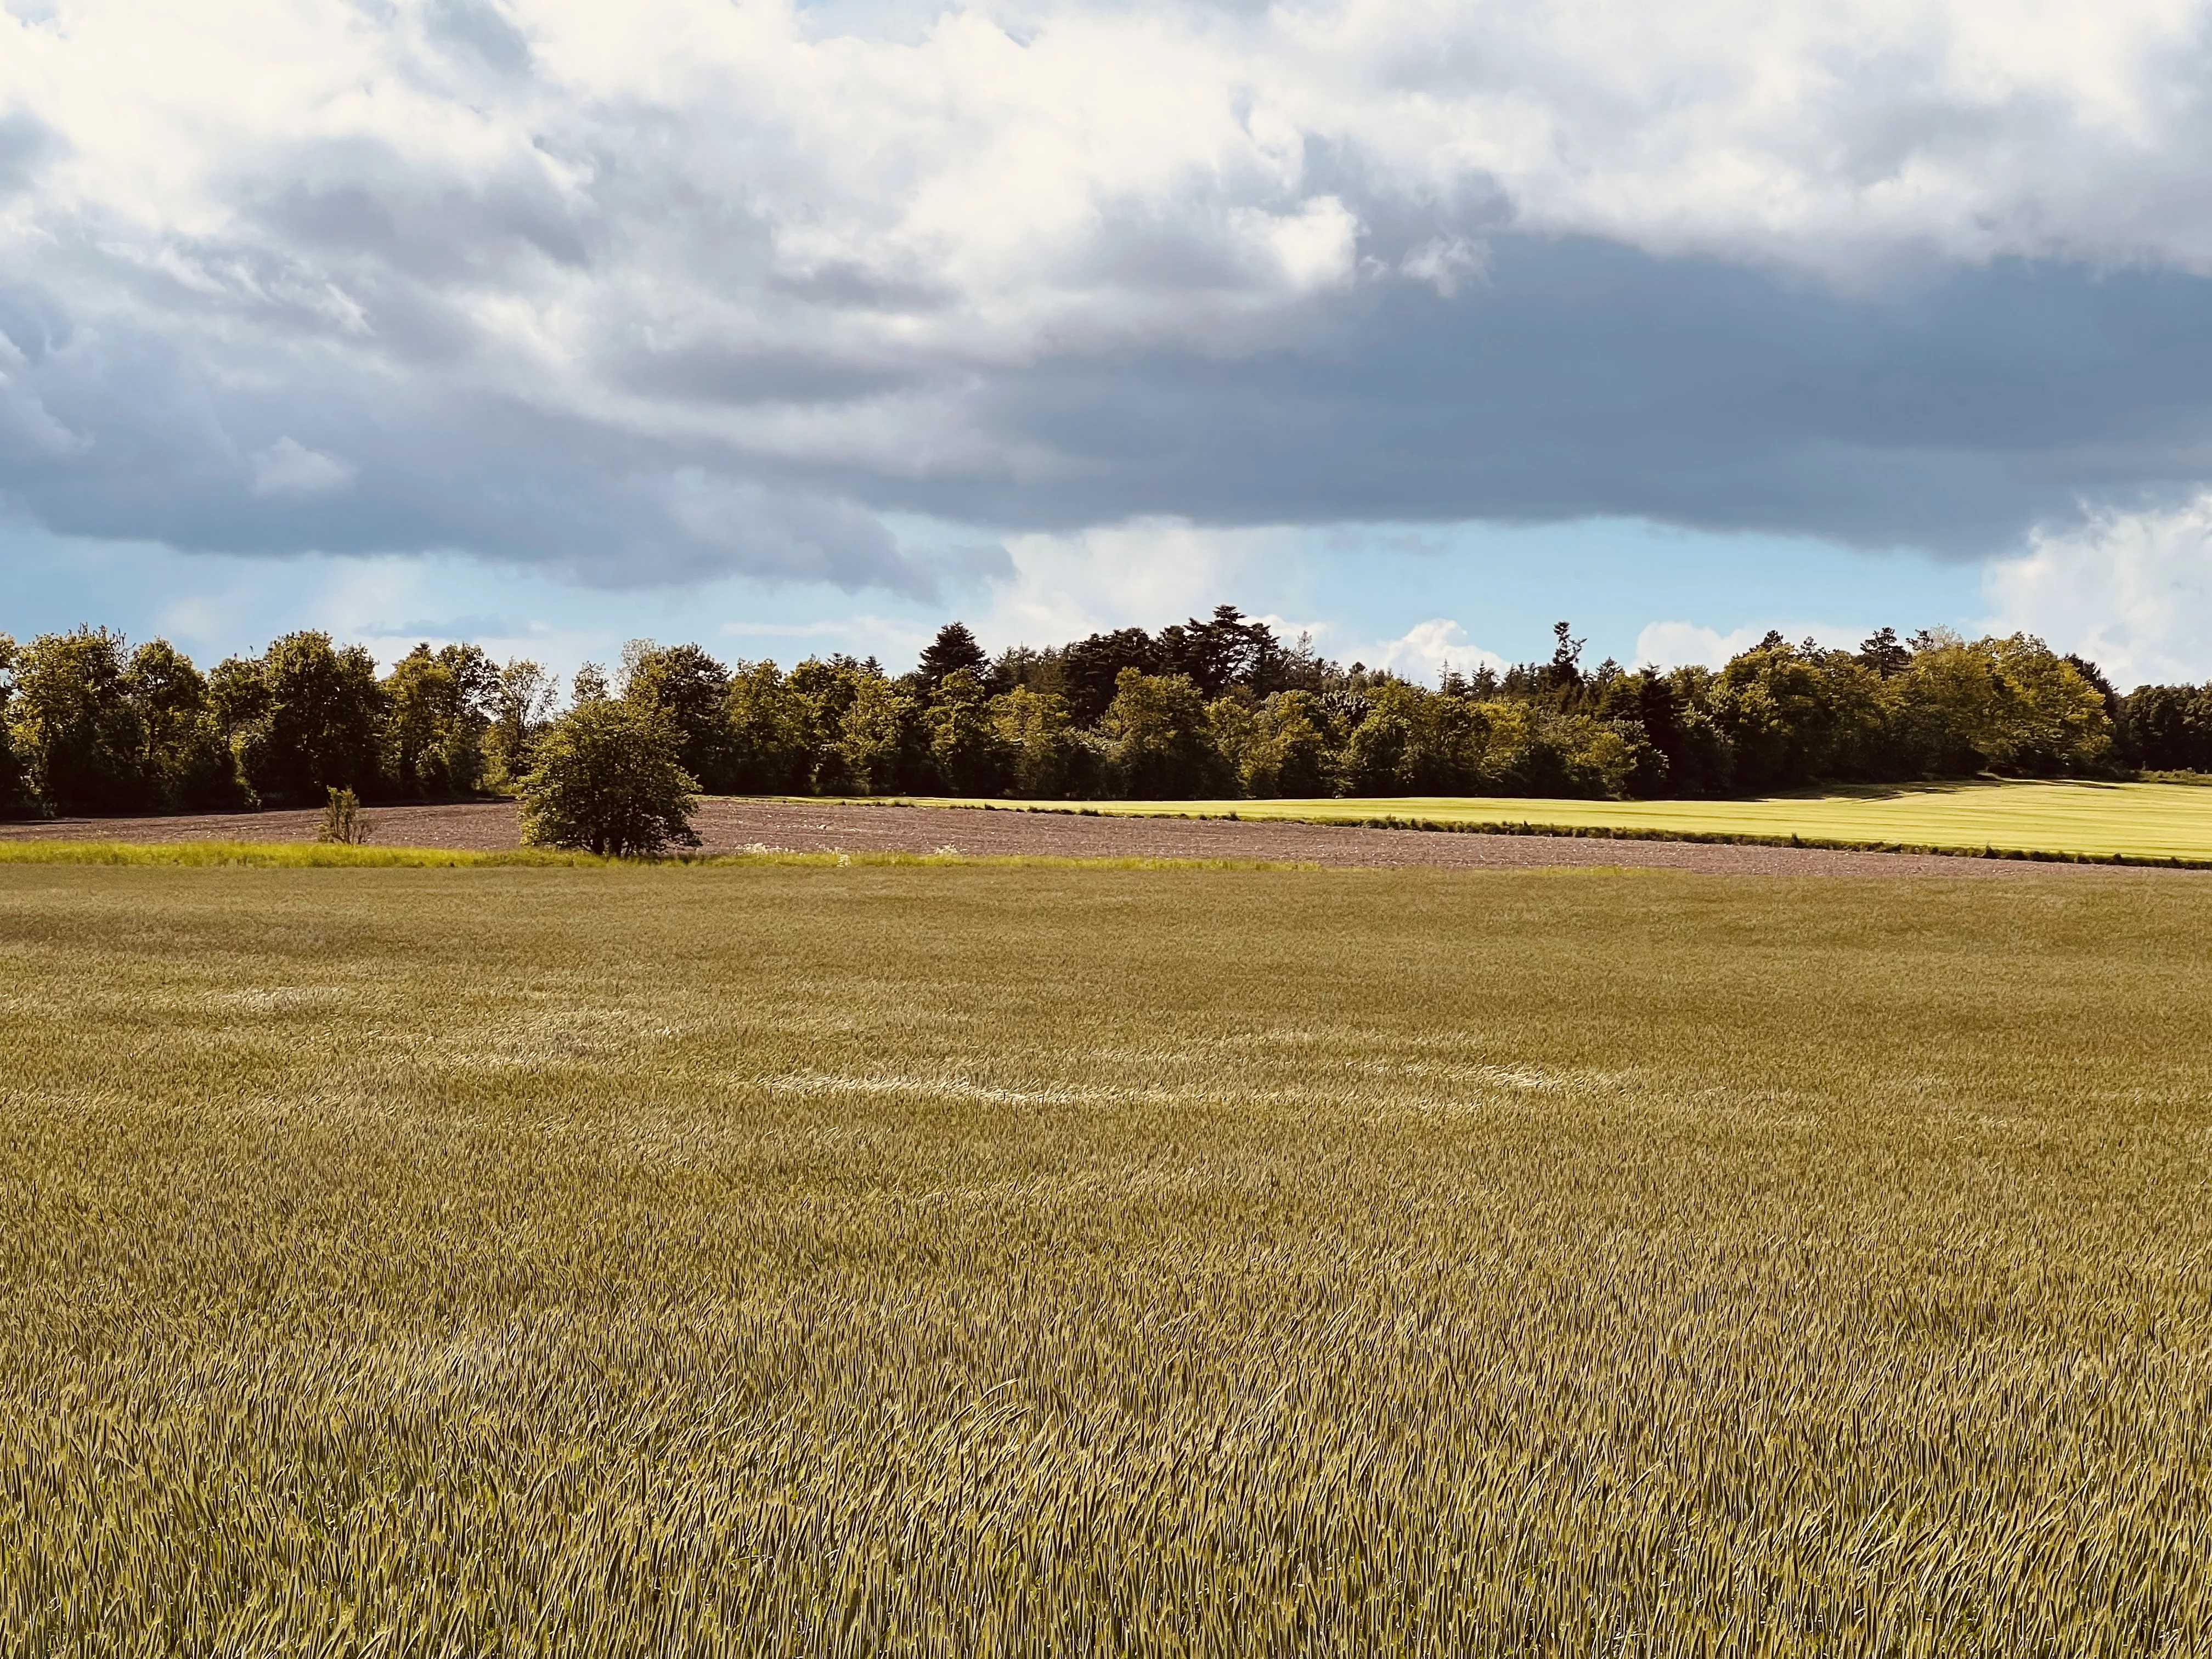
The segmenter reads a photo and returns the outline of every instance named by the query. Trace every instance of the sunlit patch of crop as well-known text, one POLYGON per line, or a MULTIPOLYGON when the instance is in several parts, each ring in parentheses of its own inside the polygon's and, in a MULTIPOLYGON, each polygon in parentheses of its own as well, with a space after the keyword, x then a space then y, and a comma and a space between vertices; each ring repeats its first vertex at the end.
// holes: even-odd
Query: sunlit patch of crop
POLYGON ((1447 796, 1090 802, 1079 808, 1048 802, 934 801, 938 804, 1100 815, 1194 816, 1515 834, 1560 835, 1952 853, 1966 854, 2212 866, 2212 805, 2200 786, 2155 780, 2130 782, 1976 780, 1799 790, 1753 799, 1604 799, 1447 796))

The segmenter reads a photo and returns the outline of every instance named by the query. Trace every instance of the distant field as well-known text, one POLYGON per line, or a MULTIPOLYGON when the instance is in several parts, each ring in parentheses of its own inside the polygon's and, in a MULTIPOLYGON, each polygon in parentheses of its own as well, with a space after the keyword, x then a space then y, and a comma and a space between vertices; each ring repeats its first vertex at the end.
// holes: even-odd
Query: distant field
MULTIPOLYGON (((1462 825, 1502 825, 1692 836, 1789 836, 1858 846, 2050 854, 2081 857, 2212 860, 2212 788, 2170 783, 1974 782, 1893 789, 1866 788, 1732 800, 1602 801, 1517 798, 1420 797, 1184 802, 1098 802, 1082 805, 1102 813, 1191 813, 1321 822, 1358 822, 1383 818, 1462 825)), ((1067 811, 1066 803, 1034 803, 1067 811)))
POLYGON ((2191 880, 1727 881, 1663 874, 1204 871, 812 863, 693 868, 0 868, 0 1653, 19 1655, 1414 1653, 2203 1654, 2212 1644, 2212 1028, 2203 1014, 2212 890, 2191 880))

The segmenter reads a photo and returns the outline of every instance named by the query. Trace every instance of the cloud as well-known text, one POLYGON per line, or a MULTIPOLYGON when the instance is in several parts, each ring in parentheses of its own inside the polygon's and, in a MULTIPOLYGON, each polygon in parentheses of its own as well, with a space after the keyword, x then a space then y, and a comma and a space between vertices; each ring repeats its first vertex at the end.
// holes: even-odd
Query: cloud
POLYGON ((0 115, 0 199, 10 193, 27 188, 42 164, 52 158, 60 147, 53 131, 35 117, 19 110, 0 115))
POLYGON ((2015 547, 2032 525, 2070 515, 2086 495, 2186 485, 2212 474, 2212 282, 2156 271, 2095 273, 2008 264, 1958 271, 1873 304, 1707 260, 1660 260, 1612 243, 1493 236, 1486 283, 1452 302, 1403 284, 1307 317, 1311 334, 1301 349, 1232 356, 1161 349, 1139 360, 1060 358, 985 384, 976 400, 989 427, 1057 458, 1043 475, 949 472, 908 482, 901 495, 943 516, 1094 521, 1142 507, 1210 523, 1485 519, 1528 523, 1607 515, 1979 556, 2015 547))
MULTIPOLYGON (((1767 625, 1744 627, 1725 633, 1692 623, 1671 621, 1650 623, 1639 632, 1634 653, 1635 663, 1668 669, 1687 665, 1720 666, 1736 655, 1754 646, 1771 630, 1767 625)), ((1827 649, 1854 648, 1872 629, 1816 622, 1775 629, 1794 645, 1809 638, 1827 649)))
POLYGON ((2025 556, 1994 563, 1986 573, 1985 587, 1996 608, 1988 625, 1996 632, 2026 631, 2094 660, 2123 690, 2144 683, 2195 683, 2212 673, 2212 492, 2175 506, 2135 512, 2102 512, 2076 531, 2039 533, 2025 556))
POLYGON ((1461 236, 1435 236, 1407 253, 1399 263, 1398 271, 1404 276, 1430 284, 1442 299, 1455 297, 1463 281, 1484 276, 1488 267, 1487 251, 1461 236))
POLYGON ((459 550, 605 585, 687 584, 726 572, 919 596, 994 568, 1035 606, 1083 609, 1079 580, 1048 602, 977 534, 909 543, 892 526, 912 514, 1063 538, 1126 524, 1265 525, 1621 514, 1983 556, 2094 506, 2212 480, 2212 201, 2200 161, 2212 137, 2212 59, 2203 6, 2160 0, 2027 13, 1974 0, 1931 3, 1427 6, 1389 0, 1263 8, 1012 0, 995 5, 550 0, 266 0, 249 22, 215 7, 76 1, 0 15, 0 497, 51 530, 264 555, 459 550))
POLYGON ((410 640, 468 642, 487 639, 512 640, 540 630, 496 614, 481 613, 394 622, 362 622, 346 631, 355 638, 378 641, 410 640))
POLYGON ((781 656, 787 663, 827 650, 883 658, 894 672, 920 653, 934 635, 934 629, 863 612, 814 623, 726 622, 716 630, 723 636, 741 641, 788 641, 792 644, 762 653, 772 661, 781 656))
POLYGON ((1298 553, 1296 536, 1278 527, 1215 530, 1171 519, 1150 519, 1061 534, 1033 533, 1010 537, 1005 545, 1012 571, 992 589, 986 612, 972 621, 980 637, 998 644, 1054 645, 1133 623, 1152 629, 1194 615, 1203 617, 1261 569, 1292 562, 1298 553))
POLYGON ((256 495, 310 495, 345 488, 353 483, 358 471, 347 462, 304 447, 287 435, 268 448, 252 456, 252 492, 256 495))
MULTIPOLYGON (((1224 601, 1255 605, 1255 593, 1311 605, 1318 569, 1309 539, 1291 526, 1218 529, 1175 520, 1145 520, 1069 534, 1030 534, 1007 539, 1012 574, 990 586, 981 613, 969 619, 989 646, 1061 644, 1096 632, 1133 625, 1156 629, 1186 617, 1205 616, 1224 601)), ((1507 659, 1474 643, 1459 623, 1445 618, 1424 621, 1397 638, 1367 639, 1340 624, 1261 609, 1253 613, 1287 641, 1308 634, 1323 653, 1433 682, 1446 662, 1464 672, 1485 665, 1503 670, 1507 659)))
POLYGON ((1509 665, 1505 659, 1474 645, 1459 623, 1447 619, 1431 619, 1415 625, 1401 638, 1382 644, 1370 666, 1383 667, 1421 681, 1436 681, 1447 665, 1464 673, 1485 665, 1501 671, 1509 665))

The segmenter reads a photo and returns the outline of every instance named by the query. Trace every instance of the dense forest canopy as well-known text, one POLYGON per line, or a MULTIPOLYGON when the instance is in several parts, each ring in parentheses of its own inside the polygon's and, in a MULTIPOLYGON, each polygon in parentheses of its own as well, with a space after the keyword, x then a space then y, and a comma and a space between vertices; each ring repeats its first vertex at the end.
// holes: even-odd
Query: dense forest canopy
MULTIPOLYGON (((2144 686, 2121 696, 2094 666, 2024 635, 1968 641, 1944 629, 1877 633, 1854 652, 1768 636, 1718 669, 1589 666, 1568 623, 1558 623, 1550 656, 1498 671, 1445 669, 1435 690, 1355 662, 1343 666, 1225 605, 1202 619, 989 654, 961 623, 948 623, 905 675, 848 656, 723 664, 695 644, 631 643, 614 676, 587 664, 568 688, 568 715, 615 698, 672 734, 684 773, 708 793, 935 793, 1057 799, 1435 794, 1636 796, 1744 793, 1833 781, 1887 781, 1980 774, 2115 776, 2142 769, 2212 771, 2212 686, 2144 686)), ((497 664, 475 645, 420 646, 382 675, 367 650, 302 631, 204 673, 163 640, 136 646, 104 628, 15 641, 0 635, 0 809, 22 815, 319 805, 335 788, 386 801, 512 791, 532 769, 563 702, 552 676, 526 659, 497 664)))

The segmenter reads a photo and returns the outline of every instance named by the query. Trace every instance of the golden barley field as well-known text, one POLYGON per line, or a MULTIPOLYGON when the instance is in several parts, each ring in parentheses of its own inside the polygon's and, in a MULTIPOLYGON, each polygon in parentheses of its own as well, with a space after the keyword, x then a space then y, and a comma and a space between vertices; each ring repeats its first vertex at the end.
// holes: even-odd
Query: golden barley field
MULTIPOLYGON (((1086 802, 1073 810, 1065 803, 1016 803, 1036 810, 1152 816, 1236 816, 1243 819, 1357 823, 1382 821, 1464 830, 1496 829, 1788 842, 1794 836, 1820 845, 2037 855, 2062 859, 2203 865, 2212 861, 2212 788, 2166 781, 1978 780, 1892 786, 1846 786, 1745 799, 1554 799, 1510 797, 1423 797, 1086 802)), ((927 804, 981 805, 983 802, 913 798, 927 804)))
POLYGON ((0 1643, 7 1655, 2192 1655, 2212 1651, 2212 880, 2179 873, 1959 881, 765 863, 684 869, 0 867, 0 1643))

